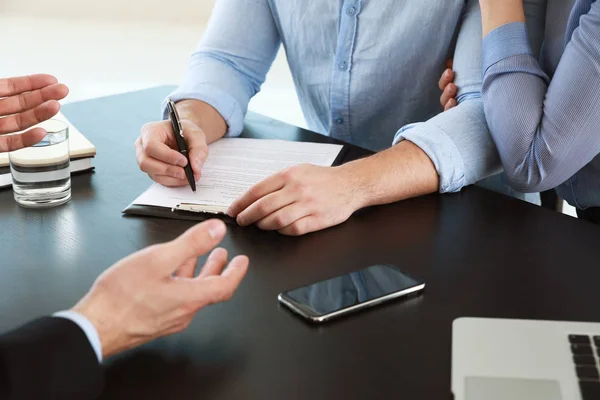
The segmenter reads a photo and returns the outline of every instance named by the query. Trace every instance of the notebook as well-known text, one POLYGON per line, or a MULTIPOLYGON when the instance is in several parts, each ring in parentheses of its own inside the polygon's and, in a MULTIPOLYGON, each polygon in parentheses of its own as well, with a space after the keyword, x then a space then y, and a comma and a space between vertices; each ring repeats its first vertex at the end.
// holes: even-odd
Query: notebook
MULTIPOLYGON (((76 127, 71 124, 61 112, 53 118, 66 122, 69 127, 69 141, 71 161, 70 165, 71 173, 90 170, 94 168, 92 161, 96 154, 96 148, 91 142, 78 131, 76 127)), ((0 188, 7 187, 12 185, 12 180, 10 170, 8 153, 0 153, 0 188)))
POLYGON ((209 145, 209 154, 202 170, 202 176, 197 183, 197 191, 194 193, 189 186, 177 188, 168 188, 155 183, 134 201, 123 213, 129 214, 150 215, 181 219, 181 213, 210 214, 225 214, 232 203, 255 184, 280 171, 293 166, 306 163, 321 166, 332 166, 340 155, 344 146, 336 144, 297 142, 278 140, 239 138, 226 138, 209 145))

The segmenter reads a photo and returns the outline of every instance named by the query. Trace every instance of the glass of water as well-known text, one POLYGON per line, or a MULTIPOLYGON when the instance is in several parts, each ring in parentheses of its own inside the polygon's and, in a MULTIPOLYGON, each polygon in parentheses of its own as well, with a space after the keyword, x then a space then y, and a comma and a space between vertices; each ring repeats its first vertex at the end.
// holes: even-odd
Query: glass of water
POLYGON ((33 146, 15 151, 9 153, 10 165, 13 183, 14 200, 23 207, 36 208, 45 208, 57 206, 68 202, 71 198, 70 156, 69 149, 69 138, 68 125, 64 122, 57 120, 49 120, 37 126, 45 129, 47 133, 43 140, 33 146))

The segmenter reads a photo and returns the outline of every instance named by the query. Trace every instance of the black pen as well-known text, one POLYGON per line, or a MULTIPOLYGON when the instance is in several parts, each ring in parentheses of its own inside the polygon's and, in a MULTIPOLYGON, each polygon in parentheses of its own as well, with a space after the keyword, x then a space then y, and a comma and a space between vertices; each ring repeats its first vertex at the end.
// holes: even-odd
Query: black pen
POLYGON ((184 133, 182 128, 180 119, 174 103, 173 103, 171 99, 167 99, 167 105, 169 109, 169 117, 173 127, 173 131, 178 148, 179 152, 187 158, 187 164, 184 168, 185 173, 190 186, 193 192, 196 192, 196 186, 193 172, 189 156, 188 148, 184 137, 184 133))

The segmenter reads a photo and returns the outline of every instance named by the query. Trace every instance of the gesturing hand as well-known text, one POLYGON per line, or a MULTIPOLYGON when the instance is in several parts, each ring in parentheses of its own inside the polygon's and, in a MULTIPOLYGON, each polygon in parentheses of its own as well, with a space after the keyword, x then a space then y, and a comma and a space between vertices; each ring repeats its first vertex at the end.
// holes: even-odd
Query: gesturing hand
POLYGON ((35 128, 18 135, 4 136, 8 134, 22 131, 51 118, 57 114, 60 108, 58 101, 67 96, 68 88, 64 85, 59 83, 55 77, 48 75, 34 75, 4 79, 0 79, 0 118, 0 153, 16 150, 33 145, 40 141, 47 134, 42 128, 35 128))
POLYGON ((213 251, 197 277, 194 276, 198 256, 206 253, 222 240, 227 230, 222 221, 212 220, 195 226, 172 242, 153 246, 138 252, 122 260, 103 273, 96 281, 90 291, 73 309, 86 317, 98 331, 104 358, 145 343, 159 337, 179 332, 187 327, 196 312, 206 306, 230 299, 246 273, 249 261, 244 255, 233 259, 224 271, 227 260, 227 252, 219 247, 213 251))

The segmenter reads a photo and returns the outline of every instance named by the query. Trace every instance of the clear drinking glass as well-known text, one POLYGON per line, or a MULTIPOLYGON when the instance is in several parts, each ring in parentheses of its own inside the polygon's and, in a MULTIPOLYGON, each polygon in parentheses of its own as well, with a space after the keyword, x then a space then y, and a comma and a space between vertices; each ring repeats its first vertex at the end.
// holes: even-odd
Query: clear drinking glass
POLYGON ((48 132, 43 140, 34 146, 14 151, 9 154, 11 172, 12 176, 14 197, 16 202, 23 207, 38 208, 45 208, 57 206, 68 202, 71 198, 71 188, 69 138, 68 126, 65 122, 57 120, 49 120, 37 126, 44 128, 48 132))

